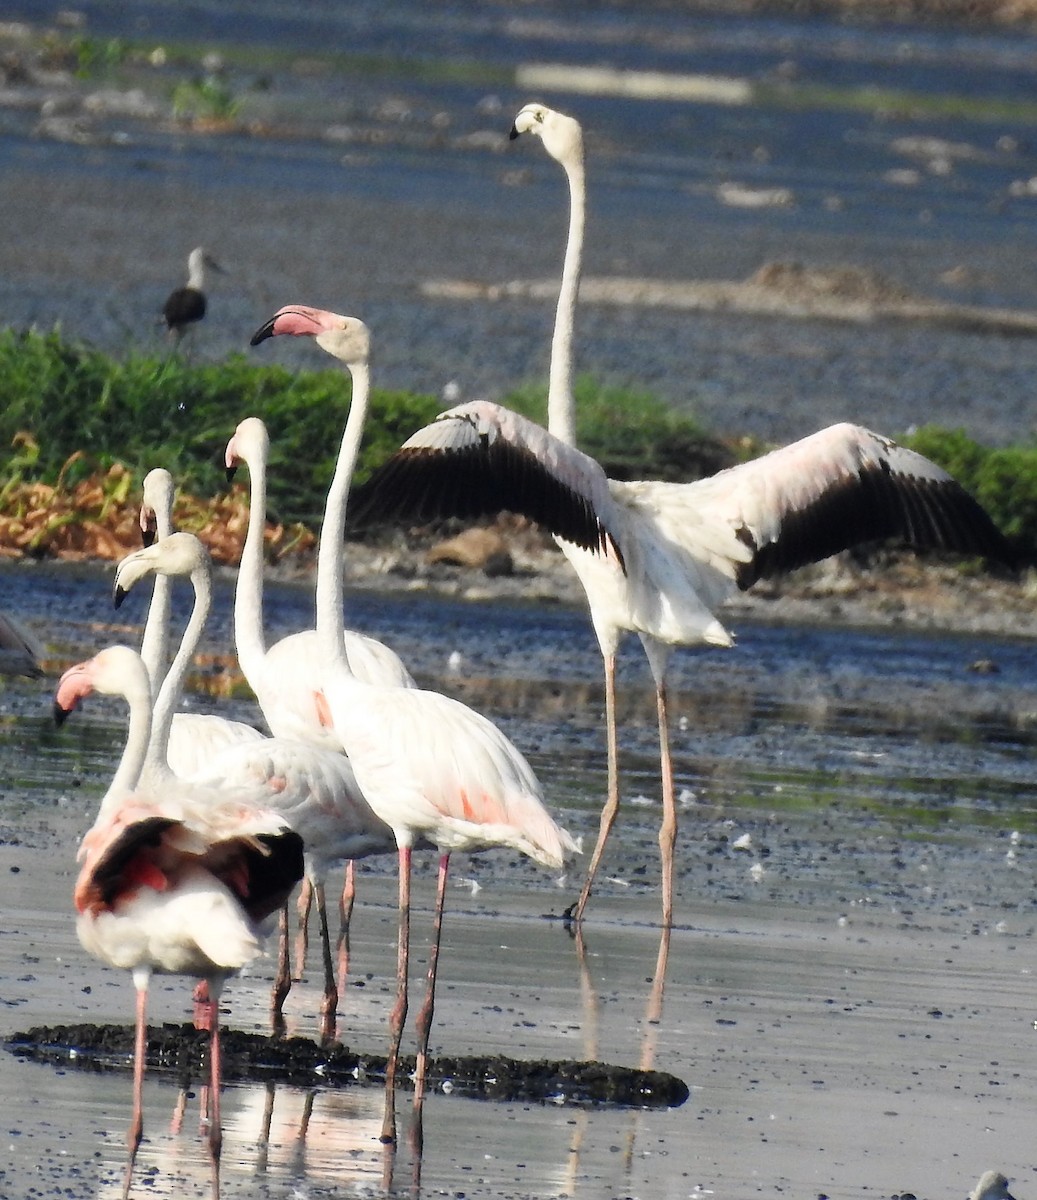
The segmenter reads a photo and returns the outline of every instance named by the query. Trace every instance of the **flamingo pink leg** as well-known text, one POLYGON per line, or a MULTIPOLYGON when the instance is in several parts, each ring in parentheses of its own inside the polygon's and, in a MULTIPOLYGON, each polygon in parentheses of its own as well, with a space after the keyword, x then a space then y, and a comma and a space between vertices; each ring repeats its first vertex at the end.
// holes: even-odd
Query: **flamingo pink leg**
POLYGON ((297 907, 299 922, 299 927, 295 950, 295 955, 297 970, 296 981, 301 980, 305 965, 308 949, 308 927, 312 905, 314 890, 309 877, 305 877, 301 887, 297 907))
POLYGON ((672 925, 674 873, 674 858, 677 828, 677 819, 672 762, 670 751, 667 690, 664 683, 657 688, 657 706, 661 763, 661 774, 663 817, 658 836, 660 850, 662 881, 662 925, 665 930, 672 925))
POLYGON ((321 939, 324 974, 324 989, 320 1013, 321 1042, 327 1043, 334 1038, 336 1029, 338 1000, 338 992, 333 961, 331 953, 325 890, 324 884, 321 880, 314 887, 321 939))
POLYGON ((355 878, 355 864, 351 859, 346 866, 342 893, 340 899, 340 929, 338 941, 338 954, 339 988, 340 994, 344 994, 347 985, 350 951, 350 924, 356 895, 355 878))
POLYGON ((418 1044, 415 1078, 415 1107, 420 1108, 423 1101, 429 1039, 434 1013, 435 991, 449 861, 449 852, 440 855, 439 864, 435 914, 432 940, 429 957, 426 997, 416 1019, 416 1029, 418 1044))
POLYGON ((615 654, 605 655, 605 689, 608 787, 606 802, 601 812, 598 836, 582 890, 578 900, 566 915, 573 921, 582 921, 607 841, 619 811, 620 801, 618 771, 618 738, 616 717, 615 654))
POLYGON ((279 940, 278 963, 271 994, 271 1022, 274 1035, 278 1037, 285 1036, 286 1024, 283 1014, 283 1006, 291 988, 291 976, 289 946, 290 937, 288 903, 281 908, 279 920, 279 940))
POLYGON ((146 1066, 146 1015, 148 984, 149 979, 145 978, 142 983, 137 981, 134 1059, 133 1112, 127 1138, 128 1158, 124 1180, 123 1200, 129 1196, 135 1160, 143 1134, 143 1083, 146 1066))
POLYGON ((408 989, 410 908, 411 847, 402 845, 399 849, 399 925, 398 942, 397 997, 390 1016, 390 1047, 386 1068, 385 1091, 385 1108, 380 1141, 388 1143, 396 1143, 395 1085, 400 1046, 408 1009, 408 989))

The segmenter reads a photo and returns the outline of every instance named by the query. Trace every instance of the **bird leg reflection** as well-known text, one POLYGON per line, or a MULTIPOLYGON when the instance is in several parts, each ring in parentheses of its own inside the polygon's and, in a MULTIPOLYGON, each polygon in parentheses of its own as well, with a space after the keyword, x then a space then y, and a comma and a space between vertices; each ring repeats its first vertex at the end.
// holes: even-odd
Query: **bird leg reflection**
MULTIPOLYGON (((639 1068, 644 1073, 653 1069, 662 1014, 671 934, 671 927, 664 925, 661 934, 655 970, 645 1012, 644 1029, 639 1068)), ((631 1170, 635 1141, 642 1114, 635 1112, 633 1117, 624 1158, 624 1164, 627 1171, 631 1170)))

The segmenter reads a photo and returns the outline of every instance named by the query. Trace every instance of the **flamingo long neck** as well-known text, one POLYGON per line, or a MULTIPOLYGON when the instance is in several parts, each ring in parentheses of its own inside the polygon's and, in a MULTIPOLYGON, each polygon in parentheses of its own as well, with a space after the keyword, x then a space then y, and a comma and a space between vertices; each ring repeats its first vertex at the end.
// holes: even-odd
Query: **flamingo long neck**
POLYGON ((316 594, 316 626, 319 646, 325 661, 352 673, 344 650, 343 583, 343 550, 348 494, 359 451, 369 399, 370 377, 369 364, 365 361, 348 365, 352 376, 352 395, 349 415, 345 427, 333 479, 328 494, 318 554, 316 594))
POLYGON ((265 532, 267 488, 267 460, 264 452, 248 463, 250 476, 250 504, 248 526, 241 554, 235 592, 234 615, 234 631, 236 652, 242 672, 252 688, 258 694, 257 682, 262 672, 266 653, 266 646, 263 623, 264 536, 265 532))
POLYGON ((182 692, 185 679, 201 637, 211 607, 212 593, 211 576, 207 568, 198 567, 190 573, 195 599, 191 616, 183 634, 180 645, 165 677, 154 706, 151 732, 143 773, 152 778, 168 778, 170 772, 167 759, 167 749, 174 712, 182 692))
POLYGON ((151 739, 152 719, 152 704, 151 681, 142 661, 140 671, 124 681, 122 693, 129 706, 129 715, 127 740, 117 768, 101 803, 100 812, 104 813, 118 806, 122 800, 137 784, 144 766, 151 739))
POLYGON ((585 174, 582 147, 563 164, 570 190, 570 210, 569 229, 552 339, 548 397, 548 430, 568 445, 576 445, 575 404, 573 389, 573 343, 576 306, 581 273, 586 204, 585 174))
MULTIPOLYGON (((141 644, 140 655, 149 676, 152 700, 156 699, 160 688, 169 652, 169 626, 171 607, 171 580, 165 575, 155 575, 152 596, 141 644)), ((156 520, 156 535, 160 541, 172 533, 172 494, 164 491, 154 508, 156 520)))

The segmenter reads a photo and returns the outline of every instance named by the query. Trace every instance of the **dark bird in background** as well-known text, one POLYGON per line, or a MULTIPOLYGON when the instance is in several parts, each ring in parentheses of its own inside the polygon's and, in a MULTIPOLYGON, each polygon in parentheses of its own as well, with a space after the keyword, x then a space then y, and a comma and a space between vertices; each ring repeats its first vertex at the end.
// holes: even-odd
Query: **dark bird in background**
POLYGON ((163 317, 170 334, 178 345, 189 327, 205 317, 208 304, 204 293, 206 268, 223 273, 223 268, 201 247, 197 247, 190 254, 188 260, 188 279, 186 285, 175 289, 168 297, 163 308, 163 317))

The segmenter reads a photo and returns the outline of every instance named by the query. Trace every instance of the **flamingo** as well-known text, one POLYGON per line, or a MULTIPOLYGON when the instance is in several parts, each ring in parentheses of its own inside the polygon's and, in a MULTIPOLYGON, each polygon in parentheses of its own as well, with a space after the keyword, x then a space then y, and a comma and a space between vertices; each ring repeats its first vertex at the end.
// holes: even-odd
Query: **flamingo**
POLYGON ((417 1018, 418 1051, 415 1078, 415 1104, 421 1111, 450 852, 501 846, 519 850, 546 867, 557 868, 579 848, 570 835, 556 824, 544 805, 541 787, 524 757, 490 721, 458 701, 432 691, 394 688, 364 683, 352 669, 342 641, 343 584, 340 559, 348 494, 370 398, 369 331, 360 320, 305 306, 290 305, 281 309, 252 336, 252 345, 277 335, 308 336, 345 366, 353 380, 352 401, 327 502, 318 555, 317 635, 325 663, 320 702, 324 719, 340 733, 359 782, 372 807, 393 829, 399 857, 399 926, 396 1000, 391 1014, 382 1141, 396 1142, 395 1083, 402 1032, 407 1016, 411 854, 417 840, 424 839, 438 847, 439 859, 435 912, 425 1000, 417 1018))
MULTIPOLYGON (((217 753, 239 742, 257 742, 264 736, 252 725, 211 714, 176 712, 172 718, 165 758, 176 775, 190 777, 205 769, 217 753)), ((156 571, 140 652, 149 673, 153 696, 157 696, 166 668, 169 649, 169 622, 171 603, 171 577, 156 571)), ((174 488, 172 475, 165 468, 155 468, 148 473, 143 482, 143 499, 139 520, 145 546, 171 535, 174 488)))
POLYGON ((584 588, 604 665, 608 785, 595 845, 580 896, 566 915, 581 922, 620 802, 615 684, 616 655, 624 633, 637 633, 655 682, 663 809, 659 835, 663 926, 672 925, 674 852, 677 822, 669 732, 668 666, 674 646, 732 646, 735 640, 715 614, 721 603, 758 580, 828 556, 865 540, 899 536, 917 548, 935 547, 1012 562, 1013 554, 987 514, 952 477, 928 460, 859 425, 839 423, 760 458, 686 485, 655 481, 621 482, 607 478, 599 463, 575 448, 575 406, 572 385, 572 336, 580 272, 585 203, 582 133, 579 123, 540 104, 528 104, 518 113, 510 136, 531 132, 564 168, 571 188, 571 216, 552 345, 547 430, 497 404, 478 402, 455 406, 417 433, 357 491, 351 515, 355 526, 372 519, 483 515, 507 509, 533 518, 549 527, 584 588))
MULTIPOLYGON (((292 739, 274 737, 227 745, 183 778, 218 793, 244 788, 261 799, 263 806, 282 815, 305 841, 305 873, 316 895, 323 950, 324 988, 321 1010, 321 1033, 326 1041, 333 1035, 338 998, 327 921, 324 881, 330 868, 339 862, 393 851, 395 844, 391 830, 372 811, 357 784, 350 763, 343 754, 292 739)), ((154 777, 168 782, 173 776, 163 752, 170 716, 170 695, 178 696, 211 605, 211 562, 203 544, 193 535, 178 532, 124 558, 117 567, 115 589, 117 605, 134 586, 147 576, 189 576, 195 591, 194 609, 178 653, 160 691, 144 767, 154 777)), ((282 1007, 290 989, 285 920, 272 1006, 275 1028, 283 1030, 282 1007)))
POLYGON ((163 319, 170 335, 178 345, 189 328, 204 318, 207 310, 207 300, 205 292, 206 268, 222 273, 223 269, 204 248, 199 246, 192 250, 188 258, 188 278, 186 284, 173 290, 167 298, 163 307, 163 319))
MULTIPOLYGON (((235 644, 240 666, 275 736, 301 740, 330 751, 343 752, 342 736, 321 721, 315 698, 319 694, 323 662, 315 630, 298 631, 267 647, 264 628, 263 579, 269 437, 265 424, 259 418, 249 417, 240 422, 226 448, 225 461, 229 479, 243 462, 249 470, 250 488, 249 520, 240 560, 235 593, 234 616, 235 644)), ((367 682, 393 687, 416 687, 415 681, 398 655, 381 641, 352 630, 343 630, 344 648, 354 671, 367 682)), ((355 895, 355 871, 351 858, 347 863, 339 905, 344 977, 348 955, 348 932, 355 895)), ((299 898, 300 941, 298 958, 301 964, 307 951, 307 930, 313 893, 308 875, 299 898)), ((342 571, 340 547, 338 565, 331 568, 342 571)))
MULTIPOLYGON (((214 1199, 218 1200, 221 1144, 220 1097, 221 1068, 218 1001, 227 978, 262 954, 266 920, 283 905, 303 871, 303 841, 282 816, 256 806, 248 791, 226 792, 214 797, 190 786, 135 786, 124 782, 109 789, 93 827, 84 835, 78 857, 82 864, 74 893, 79 941, 90 954, 113 966, 131 971, 136 992, 133 1104, 123 1196, 129 1195, 135 1161, 143 1133, 143 1082, 146 1060, 146 1011, 148 989, 152 973, 187 974, 205 981, 208 989, 212 1110, 208 1137, 214 1199)), ((119 767, 131 773, 143 762, 150 737, 150 683, 141 657, 127 647, 112 646, 63 674, 55 698, 55 715, 64 716, 91 690, 132 697, 130 732, 119 767)))

